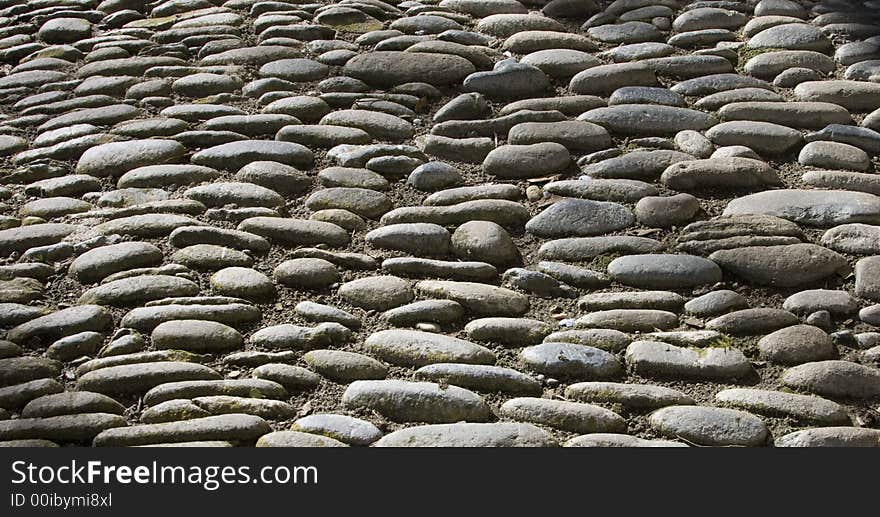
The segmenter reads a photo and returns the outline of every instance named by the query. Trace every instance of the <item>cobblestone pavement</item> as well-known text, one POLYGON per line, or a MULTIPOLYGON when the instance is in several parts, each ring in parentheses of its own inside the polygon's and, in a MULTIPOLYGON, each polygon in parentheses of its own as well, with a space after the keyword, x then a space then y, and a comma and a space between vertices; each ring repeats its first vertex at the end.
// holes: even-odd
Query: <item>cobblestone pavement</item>
POLYGON ((880 446, 880 132, 880 1, 461 0, 313 2, 305 0, 0 0, 0 441, 5 445, 428 446, 880 446))

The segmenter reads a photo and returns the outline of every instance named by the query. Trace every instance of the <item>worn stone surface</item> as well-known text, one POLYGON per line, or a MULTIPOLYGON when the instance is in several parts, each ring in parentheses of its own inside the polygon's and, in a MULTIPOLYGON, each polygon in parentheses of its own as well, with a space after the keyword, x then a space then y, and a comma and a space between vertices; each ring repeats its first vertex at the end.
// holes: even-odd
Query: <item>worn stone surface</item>
POLYGON ((0 0, 0 323, 0 445, 267 446, 615 446, 758 445, 791 445, 874 445, 880 359, 880 176, 880 50, 876 0, 857 1, 433 0, 429 2, 196 0, 0 0))

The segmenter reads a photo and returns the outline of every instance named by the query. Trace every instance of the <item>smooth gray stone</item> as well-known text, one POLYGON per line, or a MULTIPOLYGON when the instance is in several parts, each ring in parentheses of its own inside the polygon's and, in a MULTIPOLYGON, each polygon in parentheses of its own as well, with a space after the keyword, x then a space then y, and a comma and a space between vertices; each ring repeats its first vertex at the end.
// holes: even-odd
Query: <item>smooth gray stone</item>
POLYGON ((563 145, 571 152, 582 153, 592 152, 611 147, 611 139, 606 130, 598 125, 580 121, 561 121, 557 122, 523 122, 512 127, 508 134, 508 142, 512 144, 535 144, 541 142, 553 142, 563 145))
POLYGON ((727 104, 719 110, 719 115, 723 120, 758 121, 782 125, 794 128, 819 129, 831 124, 854 124, 850 114, 846 109, 836 104, 825 102, 762 102, 736 102, 727 104))
POLYGON ((135 306, 149 301, 178 296, 193 296, 198 294, 199 290, 198 285, 187 279, 166 275, 141 275, 111 281, 92 288, 84 292, 78 300, 78 304, 83 305, 93 304, 120 307, 135 306))
POLYGON ((694 219, 701 209, 699 200, 691 194, 682 193, 671 196, 647 196, 639 199, 634 209, 634 213, 637 219, 641 224, 652 227, 663 228, 685 224, 694 219))
POLYGON ((824 279, 836 274, 844 276, 850 272, 850 267, 843 256, 818 245, 802 243, 782 246, 756 246, 736 249, 715 251, 708 258, 732 274, 754 284, 787 287, 800 286, 824 279))
POLYGON ((18 385, 31 381, 43 379, 52 379, 60 374, 61 366, 61 362, 56 360, 37 357, 21 356, 23 357, 11 357, 0 360, 0 387, 6 387, 18 385))
POLYGON ((346 383, 357 380, 383 379, 387 376, 388 368, 385 364, 370 357, 359 353, 334 350, 312 350, 303 354, 303 360, 313 369, 325 377, 335 382, 346 383))
POLYGON ((817 311, 825 310, 834 315, 844 316, 856 313, 860 307, 857 300, 847 292, 842 290, 813 289, 799 292, 788 297, 783 304, 783 309, 797 314, 806 315, 811 314, 817 311))
POLYGON ((605 382, 582 382, 569 385, 565 391, 565 397, 585 402, 609 404, 620 404, 628 409, 640 411, 649 410, 672 405, 690 405, 696 403, 692 398, 679 391, 661 386, 605 382))
POLYGON ((334 247, 346 246, 350 239, 348 232, 334 224, 317 221, 271 217, 253 217, 243 221, 238 225, 237 230, 256 234, 274 243, 286 246, 324 244, 334 247))
POLYGON ((378 218, 389 211, 393 205, 391 201, 384 193, 373 190, 354 187, 334 187, 317 190, 305 200, 306 207, 314 211, 330 209, 345 209, 362 217, 374 219, 378 218))
POLYGON ((191 161, 195 164, 222 170, 231 170, 237 171, 249 163, 259 161, 274 161, 300 168, 310 168, 314 159, 313 153, 307 148, 298 144, 287 142, 256 140, 249 140, 226 143, 202 150, 192 156, 191 161))
POLYGON ((593 433, 572 438, 563 444, 566 447, 653 447, 667 448, 672 447, 688 447, 688 445, 679 442, 657 439, 651 440, 643 439, 625 434, 607 433, 593 433))
POLYGON ((599 95, 606 96, 622 87, 650 87, 659 86, 654 70, 641 62, 626 62, 594 66, 575 75, 570 81, 569 88, 575 93, 585 95, 599 95))
POLYGON ((444 382, 468 389, 485 392, 501 392, 516 395, 540 395, 542 391, 541 383, 528 375, 512 369, 486 365, 474 365, 447 363, 437 363, 420 367, 415 373, 416 379, 438 382, 444 382))
POLYGON ((687 313, 702 317, 711 316, 716 316, 731 311, 748 308, 748 304, 747 300, 737 292, 729 290, 718 290, 706 294, 693 299, 684 304, 684 308, 687 313))
POLYGON ((630 179, 646 181, 653 181, 658 179, 664 170, 674 163, 693 160, 693 156, 682 152, 670 150, 655 150, 653 151, 633 151, 617 157, 607 159, 585 166, 582 170, 585 174, 595 178, 622 179, 630 179))
POLYGON ((268 300, 274 297, 276 293, 275 287, 269 277, 260 272, 248 267, 239 267, 233 266, 221 269, 212 275, 209 280, 211 288, 220 295, 237 297, 258 302, 268 300))
POLYGON ((683 97, 665 88, 653 87, 626 86, 618 89, 613 92, 609 98, 609 105, 640 104, 651 104, 682 107, 686 107, 687 104, 683 97))
POLYGON ((794 50, 781 50, 762 53, 748 60, 744 66, 744 71, 748 74, 762 79, 769 80, 791 68, 804 68, 817 71, 823 74, 829 74, 834 71, 835 67, 834 61, 826 55, 817 51, 794 50))
POLYGON ((684 378, 698 380, 716 380, 744 378, 755 374, 751 364, 739 350, 732 348, 686 348, 653 341, 635 341, 627 347, 625 357, 627 363, 634 372, 641 376, 668 378, 684 378))
POLYGON ((842 360, 827 360, 807 363, 790 368, 783 373, 781 380, 785 386, 832 398, 843 399, 858 399, 875 398, 880 395, 880 370, 870 367, 842 360))
POLYGON ((76 231, 78 227, 74 225, 59 223, 43 223, 0 230, 0 249, 5 256, 13 252, 23 252, 33 247, 55 244, 76 231))
POLYGON ((511 268, 504 272, 502 276, 502 285, 514 288, 539 297, 548 298, 560 297, 567 298, 572 298, 576 296, 577 292, 571 287, 560 282, 551 276, 537 271, 530 270, 523 268, 511 268))
POLYGON ((792 432, 776 439, 774 443, 775 447, 880 447, 880 431, 873 429, 869 429, 853 427, 821 427, 792 432))
POLYGON ((703 96, 741 88, 763 88, 769 90, 773 89, 772 85, 759 79, 734 73, 724 73, 722 74, 715 74, 691 79, 681 82, 670 88, 673 92, 688 96, 703 96))
POLYGON ((578 302, 578 309, 589 311, 616 309, 648 309, 678 312, 685 303, 685 298, 677 293, 666 291, 623 291, 621 292, 591 293, 580 298, 578 302))
MULTIPOLYGON (((860 192, 876 195, 880 193, 880 184, 876 175, 872 173, 864 173, 839 170, 811 170, 801 175, 801 180, 806 184, 815 187, 860 192)), ((863 168, 865 163, 863 160, 866 155, 860 152, 854 156, 858 161, 856 165, 848 168, 863 168)), ((838 163, 830 164, 824 163, 820 165, 833 165, 837 168, 847 168, 845 163, 838 163)))
POLYGON ((844 407, 834 402, 815 396, 801 395, 792 393, 755 389, 736 388, 722 390, 715 395, 715 400, 726 405, 764 415, 779 417, 789 417, 801 421, 827 425, 846 425, 851 423, 850 418, 844 407))
POLYGON ((486 262, 498 267, 513 265, 518 265, 523 261, 519 250, 506 230, 498 224, 487 221, 470 221, 461 225, 456 229, 451 238, 451 244, 452 252, 461 259, 468 259, 486 262))
POLYGON ((391 324, 397 326, 410 326, 420 323, 432 323, 445 324, 458 322, 465 316, 464 308, 456 302, 451 300, 422 300, 391 309, 382 314, 382 318, 386 320, 391 324))
POLYGON ((147 391, 143 399, 145 405, 154 406, 171 400, 223 395, 227 396, 278 399, 285 399, 288 395, 286 389, 279 383, 263 379, 212 379, 210 380, 194 380, 174 381, 162 383, 147 391))
POLYGON ((577 119, 600 125, 606 128, 610 133, 625 136, 671 136, 683 130, 690 130, 701 131, 709 129, 718 122, 714 117, 703 112, 680 107, 642 104, 620 105, 594 109, 581 115, 577 119))
POLYGON ((547 49, 533 52, 523 57, 520 62, 534 66, 538 68, 546 74, 557 79, 562 79, 569 78, 582 71, 601 64, 601 61, 594 57, 589 53, 570 49, 547 49))
POLYGON ((577 237, 586 237, 626 228, 634 223, 634 215, 625 207, 615 203, 576 199, 564 199, 555 203, 533 218, 526 225, 526 230, 534 235, 544 238, 577 237))
POLYGON ((732 335, 755 335, 768 333, 783 328, 798 324, 799 320, 793 313, 780 309, 763 307, 738 310, 722 315, 706 323, 706 329, 717 330, 732 335))
POLYGON ((654 25, 640 21, 628 21, 620 24, 614 24, 602 25, 590 28, 587 31, 592 38, 604 43, 613 44, 630 44, 653 41, 656 41, 662 38, 662 34, 654 25))
POLYGON ((601 201, 628 202, 635 202, 645 197, 658 194, 658 190, 652 185, 638 180, 618 179, 589 179, 585 178, 576 180, 565 180, 550 182, 544 186, 544 191, 564 197, 583 198, 601 201))
POLYGON ((352 445, 366 446, 374 442, 383 436, 382 432, 370 422, 345 415, 331 414, 313 414, 298 419, 291 425, 291 430, 320 435, 352 445))
POLYGON ((538 320, 522 318, 497 318, 482 318, 473 320, 466 325, 464 329, 470 339, 482 342, 498 343, 507 346, 518 346, 538 344, 552 331, 552 327, 548 324, 538 320))
POLYGON ((152 388, 165 383, 192 380, 205 380, 220 379, 220 374, 207 366, 185 362, 167 361, 146 363, 111 366, 88 372, 77 379, 77 388, 86 391, 91 391, 108 395, 116 395, 127 396, 145 393, 152 388))
POLYGON ((821 240, 821 244, 826 247, 835 251, 860 255, 874 255, 880 253, 880 227, 865 224, 855 223, 836 226, 826 231, 823 235, 821 240))
POLYGON ((323 117, 319 123, 323 125, 328 125, 359 128, 375 139, 396 142, 400 142, 413 137, 413 127, 409 122, 397 116, 382 112, 357 109, 350 109, 331 112, 323 117))
POLYGON ((443 190, 430 195, 423 200, 423 204, 429 206, 445 206, 457 204, 463 202, 481 199, 501 199, 515 201, 521 199, 522 195, 520 189, 514 185, 504 184, 492 184, 490 183, 473 186, 460 187, 443 190))
POLYGON ((719 124, 706 131, 706 136, 715 144, 719 146, 735 146, 739 145, 747 147, 762 155, 779 155, 787 153, 802 143, 803 138, 800 132, 794 129, 768 122, 754 121, 732 121, 719 124))
POLYGON ((231 414, 200 418, 176 422, 137 425, 132 427, 104 431, 94 438, 94 446, 125 446, 210 440, 227 440, 248 443, 271 431, 267 422, 260 417, 242 414, 231 414))
POLYGON ((179 165, 170 164, 166 165, 149 165, 132 169, 121 176, 117 182, 118 188, 160 188, 168 186, 193 184, 216 179, 221 174, 214 169, 195 165, 179 165))
POLYGON ((833 359, 837 357, 837 350, 831 339, 822 329, 809 325, 794 325, 770 333, 759 340, 758 345, 760 356, 764 359, 774 363, 792 365, 827 359, 833 359))
POLYGON ((765 445, 771 436, 766 424, 759 418, 746 412, 732 409, 691 406, 670 406, 656 411, 649 418, 651 425, 662 434, 673 437, 679 437, 701 445, 716 446, 758 446, 765 445))
POLYGON ((855 126, 835 124, 831 124, 818 131, 808 133, 805 137, 806 142, 821 141, 830 141, 844 143, 858 147, 873 155, 880 153, 880 134, 871 129, 855 126))
POLYGON ((496 279, 498 275, 495 267, 488 263, 472 261, 468 262, 456 261, 448 261, 420 258, 398 257, 384 260, 382 264, 382 270, 387 273, 399 276, 420 278, 433 277, 446 278, 459 281, 491 281, 496 279))
POLYGON ((527 312, 529 305, 528 297, 514 291, 500 287, 479 283, 431 280, 425 280, 416 284, 415 288, 420 294, 435 298, 450 299, 459 303, 469 312, 477 316, 518 316, 527 312))
POLYGON ((803 23, 789 23, 768 28, 751 37, 746 45, 751 49, 778 48, 793 50, 811 50, 825 53, 830 52, 833 48, 831 41, 816 27, 803 23))
POLYGON ((866 171, 870 168, 870 158, 867 153, 857 147, 842 143, 821 141, 815 141, 805 145, 799 154, 798 161, 801 165, 843 170, 866 171))
POLYGON ((854 292, 856 296, 871 300, 877 300, 880 296, 880 286, 877 282, 876 277, 880 263, 880 258, 876 257, 866 257, 861 259, 856 263, 855 270, 855 288, 854 292))
POLYGON ((557 111, 568 116, 576 116, 588 110, 606 105, 606 103, 601 97, 590 95, 571 95, 573 96, 535 98, 516 101, 507 104, 498 111, 499 118, 514 114, 520 111, 535 111, 539 112, 548 111, 557 111))
POLYGON ((443 256, 449 253, 451 246, 451 237, 448 231, 441 226, 427 223, 409 223, 411 224, 389 225, 378 228, 367 233, 366 240, 370 246, 381 249, 387 249, 409 253, 418 256, 443 256))
POLYGON ((872 111, 880 107, 880 84, 862 81, 840 80, 829 80, 825 81, 810 81, 799 84, 794 90, 794 96, 800 100, 807 101, 827 102, 839 105, 853 112, 859 113, 872 111))
POLYGON ((56 394, 64 391, 64 386, 54 379, 36 379, 14 385, 0 388, 0 407, 10 411, 18 411, 28 403, 34 399, 52 394, 56 394))
POLYGON ((62 337, 88 331, 100 332, 106 330, 112 326, 113 320, 111 313, 103 307, 96 305, 82 305, 64 309, 32 319, 13 328, 7 332, 6 339, 18 344, 26 345, 39 344, 47 345, 62 337))
POLYGON ((43 418, 23 418, 0 421, 0 440, 30 440, 39 439, 65 443, 71 442, 78 443, 88 443, 97 435, 106 430, 127 425, 125 419, 119 415, 102 413, 86 413, 74 415, 62 415, 43 418))
POLYGON ((162 261, 163 255, 160 249, 151 244, 143 242, 125 242, 96 248, 81 255, 72 262, 69 268, 69 274, 84 284, 95 283, 112 274, 126 270, 159 265, 162 261))
POLYGON ((347 327, 335 322, 323 322, 314 327, 305 327, 292 324, 281 324, 265 327, 252 334, 249 340, 253 345, 263 348, 276 349, 294 349, 307 350, 322 347, 343 345, 349 341, 351 334, 347 327))
POLYGON ((495 354, 485 347, 460 339, 449 336, 411 330, 401 330, 396 329, 377 332, 369 336, 364 343, 364 348, 378 358, 390 363, 403 366, 414 366, 419 367, 434 363, 491 364, 495 362, 495 354))
POLYGON ((880 223, 880 198, 870 194, 836 190, 832 191, 804 190, 796 190, 792 189, 761 192, 732 200, 724 211, 723 216, 733 216, 747 214, 763 214, 776 216, 809 226, 827 227, 850 223, 880 223))
POLYGON ((271 383, 276 383, 290 392, 294 392, 316 388, 320 383, 320 377, 316 374, 304 368, 286 364, 272 363, 268 363, 255 368, 252 372, 252 376, 256 379, 268 381, 271 383))
POLYGON ((604 287, 611 283, 610 277, 601 272, 557 262, 542 261, 537 264, 538 270, 553 277, 561 282, 577 288, 594 289, 604 287))
POLYGON ((39 397, 32 400, 22 409, 21 414, 22 418, 44 418, 71 414, 100 413, 122 415, 126 408, 108 396, 96 393, 76 391, 52 394, 39 397))
POLYGON ((345 73, 379 87, 387 87, 416 81, 420 81, 439 86, 457 83, 475 70, 473 64, 463 57, 447 54, 381 51, 363 54, 349 60, 345 66, 345 73))
POLYGON ((510 399, 499 408, 502 416, 516 420, 540 424, 566 431, 582 433, 597 432, 622 432, 626 430, 626 422, 621 416, 607 409, 589 404, 559 400, 526 397, 510 399))
POLYGON ((649 253, 659 251, 662 247, 659 241, 643 237, 625 236, 603 236, 601 237, 564 238, 546 242, 539 249, 539 258, 546 259, 579 262, 587 262, 598 256, 620 254, 620 255, 649 253))
POLYGON ((722 279, 721 269, 713 262, 704 258, 685 255, 631 255, 618 258, 612 261, 608 266, 608 272, 615 281, 627 285, 644 288, 660 288, 683 289, 717 283, 722 279))
POLYGON ((242 250, 248 250, 255 253, 266 253, 270 249, 269 241, 255 234, 240 231, 204 226, 187 226, 173 230, 168 238, 170 244, 177 248, 183 248, 200 244, 208 244, 242 250))
POLYGON ((211 303, 209 299, 204 303, 173 303, 173 298, 171 303, 135 308, 128 312, 120 322, 120 326, 133 328, 143 332, 149 332, 157 325, 165 321, 180 319, 195 319, 217 321, 233 327, 238 327, 255 323, 260 320, 262 314, 259 308, 248 304, 235 302, 225 303, 211 303))
POLYGON ((353 280, 341 285, 337 293, 349 303, 367 310, 387 310, 411 302, 414 296, 410 283, 403 279, 393 276, 375 276, 353 280))
POLYGON ((775 92, 764 88, 736 88, 738 89, 724 91, 702 97, 700 100, 694 103, 694 108, 709 110, 717 110, 728 104, 739 102, 780 102, 784 100, 782 96, 775 92))
POLYGON ((616 330, 606 329, 584 329, 582 330, 567 330, 555 332, 545 337, 543 342, 554 343, 552 342, 571 343, 588 346, 612 352, 617 352, 623 350, 631 341, 628 335, 616 330))
POLYGON ((394 421, 405 422, 450 423, 463 420, 480 422, 488 420, 491 415, 491 409, 480 396, 468 390, 454 386, 443 386, 433 383, 396 380, 353 381, 342 396, 342 403, 349 408, 364 408, 374 410, 394 421))
POLYGON ((492 71, 474 72, 464 79, 462 89, 466 92, 475 92, 491 98, 500 99, 514 99, 529 98, 540 96, 550 88, 550 81, 541 69, 526 63, 509 60, 504 60, 495 64, 492 71))
POLYGON ((594 347, 571 343, 563 343, 545 342, 541 344, 524 348, 520 353, 520 359, 529 369, 546 375, 573 380, 602 380, 615 378, 623 375, 623 368, 616 358, 610 353, 594 347))
POLYGON ((375 447, 536 447, 554 447, 558 444, 549 434, 533 424, 523 423, 452 423, 409 427, 387 434, 375 443, 375 447))
POLYGON ((160 323, 151 333, 151 341, 157 349, 172 349, 206 353, 228 351, 244 347, 244 338, 234 329, 219 322, 196 320, 177 320, 160 323))
POLYGON ((574 325, 579 328, 601 328, 619 330, 625 332, 649 332, 657 329, 664 330, 669 330, 678 326, 678 319, 675 314, 667 311, 650 309, 613 309, 592 312, 577 319, 574 325))

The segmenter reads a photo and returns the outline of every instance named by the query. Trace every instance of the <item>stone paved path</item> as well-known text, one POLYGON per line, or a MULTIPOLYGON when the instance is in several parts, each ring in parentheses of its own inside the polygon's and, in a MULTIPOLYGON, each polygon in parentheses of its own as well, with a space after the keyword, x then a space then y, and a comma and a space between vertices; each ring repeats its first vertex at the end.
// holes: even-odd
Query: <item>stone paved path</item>
POLYGON ((0 441, 3 445, 520 446, 880 446, 880 47, 880 3, 876 0, 549 0, 301 1, 297 0, 0 0, 0 441))

